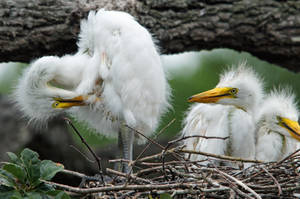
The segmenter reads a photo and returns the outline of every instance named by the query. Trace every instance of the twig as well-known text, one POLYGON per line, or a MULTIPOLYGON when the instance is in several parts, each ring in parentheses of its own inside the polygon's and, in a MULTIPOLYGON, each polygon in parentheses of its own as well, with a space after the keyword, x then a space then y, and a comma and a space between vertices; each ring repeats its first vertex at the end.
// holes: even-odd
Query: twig
MULTIPOLYGON (((106 168, 106 171, 109 173, 111 173, 115 175, 121 176, 127 178, 128 178, 128 174, 123 173, 109 168, 106 168)), ((148 184, 154 183, 149 180, 135 176, 136 175, 130 175, 130 178, 134 180, 139 181, 146 183, 150 183, 148 184)))
MULTIPOLYGON (((131 127, 126 124, 125 125, 126 127, 132 130, 136 133, 140 135, 145 138, 153 144, 154 144, 163 150, 163 152, 161 156, 162 158, 164 155, 164 153, 165 147, 164 147, 157 142, 152 139, 151 139, 143 134, 137 130, 131 127)), ((173 154, 171 153, 172 156, 178 160, 179 160, 179 157, 175 154, 173 154)), ((177 153, 174 151, 173 151, 173 152, 177 153)))
POLYGON ((78 149, 73 145, 70 145, 70 147, 77 151, 80 155, 81 155, 88 161, 92 163, 95 163, 95 161, 94 161, 90 159, 88 159, 90 158, 86 156, 88 155, 86 155, 78 149))
POLYGON ((247 194, 243 192, 239 189, 238 188, 233 182, 224 175, 223 174, 216 166, 213 162, 212 165, 216 168, 212 169, 209 169, 210 171, 219 173, 226 182, 228 182, 229 186, 232 191, 234 191, 241 196, 245 198, 252 199, 252 197, 251 197, 247 194))
POLYGON ((160 148, 163 149, 165 148, 157 142, 152 139, 149 138, 142 133, 135 129, 131 127, 126 124, 125 125, 125 126, 136 133, 145 138, 150 142, 153 144, 154 144, 160 148))
POLYGON ((61 171, 59 171, 66 174, 75 176, 80 178, 84 178, 89 177, 87 175, 74 171, 69 170, 65 169, 61 171))
POLYGON ((198 185, 194 183, 183 183, 163 184, 157 184, 137 185, 129 185, 125 186, 121 185, 115 186, 97 187, 95 188, 79 188, 61 184, 44 180, 40 180, 43 182, 57 187, 57 188, 76 193, 86 194, 90 193, 105 192, 113 191, 132 190, 140 191, 155 190, 166 190, 179 188, 190 189, 196 188, 198 185))
MULTIPOLYGON (((160 166, 164 163, 159 162, 140 162, 141 165, 150 166, 160 166)), ((170 165, 168 164, 174 165, 187 164, 187 161, 167 161, 169 162, 165 162, 165 165, 170 165)), ((188 161, 188 164, 194 164, 204 162, 207 160, 197 160, 195 161, 188 161)))
POLYGON ((142 169, 136 172, 135 175, 137 176, 141 176, 143 173, 143 175, 147 175, 149 172, 149 174, 153 173, 157 173, 162 170, 162 166, 155 166, 157 167, 152 167, 144 169, 142 169))
MULTIPOLYGON (((147 161, 153 159, 161 158, 161 157, 163 153, 164 152, 160 152, 160 153, 145 157, 138 160, 136 161, 138 162, 142 162, 147 161)), ((169 154, 170 152, 170 154, 174 152, 175 150, 175 148, 171 148, 173 149, 170 149, 166 151, 165 150, 165 154, 169 154)))
POLYGON ((235 157, 228 156, 222 155, 218 155, 210 153, 198 151, 183 149, 179 150, 175 150, 178 152, 180 152, 187 153, 196 154, 212 157, 220 159, 228 160, 233 161, 247 162, 258 163, 263 163, 262 161, 256 160, 246 159, 235 157))
POLYGON ((291 154, 287 156, 287 157, 280 161, 275 164, 278 165, 285 161, 289 159, 294 155, 300 151, 300 149, 297 150, 291 154))
MULTIPOLYGON (((153 142, 149 142, 147 145, 137 157, 134 161, 130 162, 132 164, 128 165, 130 166, 130 172, 129 170, 128 175, 130 175, 132 172, 134 164, 135 166, 136 161, 140 159, 141 157, 151 145, 152 143, 153 142)), ((175 118, 171 120, 165 127, 160 130, 158 134, 155 135, 154 139, 155 139, 161 135, 165 130, 166 129, 173 123, 174 123, 176 119, 175 118)), ((130 179, 128 176, 128 179, 126 183, 128 183, 128 182, 130 179)))
MULTIPOLYGON (((173 123, 174 123, 176 119, 175 118, 169 122, 165 127, 161 129, 157 135, 155 135, 154 139, 155 139, 161 135, 164 131, 166 129, 173 123)), ((149 142, 145 148, 143 150, 137 157, 136 160, 139 160, 140 158, 149 147, 151 146, 152 142, 149 142)))
POLYGON ((276 185, 277 185, 278 189, 278 196, 282 195, 282 190, 280 185, 276 179, 266 168, 262 167, 261 167, 273 180, 276 185))
POLYGON ((101 159, 96 154, 90 147, 73 124, 71 120, 70 119, 65 117, 64 119, 67 123, 68 124, 69 124, 77 135, 78 135, 81 140, 81 141, 88 149, 94 157, 97 162, 100 175, 101 179, 103 184, 105 184, 103 176, 103 172, 101 164, 101 159))
POLYGON ((191 136, 187 136, 181 137, 179 138, 168 142, 168 144, 171 144, 179 142, 186 139, 194 138, 198 137, 196 138, 212 139, 220 139, 225 140, 229 138, 229 136, 225 137, 208 136, 197 135, 193 135, 191 136))
MULTIPOLYGON (((165 156, 164 152, 170 148, 171 146, 172 145, 186 139, 198 137, 208 139, 220 139, 224 140, 230 137, 226 136, 228 137, 222 137, 210 136, 194 135, 192 136, 187 136, 176 139, 172 141, 169 141, 165 147, 164 148, 162 156, 163 169, 166 180, 168 180, 167 176, 165 174, 165 156)), ((186 166, 186 170, 188 170, 187 168, 186 166)))
POLYGON ((257 199, 261 199, 261 197, 252 189, 241 181, 237 179, 236 178, 231 176, 226 173, 223 172, 218 169, 216 169, 217 171, 218 172, 230 179, 234 181, 239 185, 245 189, 246 190, 253 194, 257 199))

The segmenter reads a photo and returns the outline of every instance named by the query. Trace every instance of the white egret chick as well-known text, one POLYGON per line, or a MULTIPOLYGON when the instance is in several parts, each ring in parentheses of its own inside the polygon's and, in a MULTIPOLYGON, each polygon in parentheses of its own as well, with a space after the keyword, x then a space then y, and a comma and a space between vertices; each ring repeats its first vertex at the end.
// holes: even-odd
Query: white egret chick
MULTIPOLYGON (((245 158, 254 159, 255 155, 255 136, 254 115, 257 111, 257 107, 263 96, 263 82, 253 70, 244 63, 242 63, 236 68, 232 68, 221 74, 219 83, 217 84, 216 88, 193 96, 188 99, 189 102, 197 102, 201 104, 192 105, 184 121, 183 136, 198 135, 224 137, 230 137, 226 140, 214 139, 194 138, 186 139, 184 144, 187 146, 187 149, 223 155, 245 158)), ((192 155, 190 160, 203 160, 205 157, 197 155, 192 155)))
MULTIPOLYGON (((64 61, 65 57, 60 58, 54 57, 41 58, 32 64, 19 83, 16 93, 18 103, 29 117, 38 120, 44 120, 56 115, 60 112, 68 112, 78 120, 86 122, 90 128, 94 129, 99 133, 112 137, 119 137, 119 141, 123 146, 123 154, 125 159, 132 160, 132 154, 134 137, 134 132, 124 126, 125 124, 141 132, 146 136, 150 136, 158 125, 160 117, 168 108, 169 88, 161 62, 160 57, 151 35, 147 30, 134 20, 132 16, 124 12, 101 10, 97 12, 91 11, 87 20, 82 21, 78 44, 79 48, 78 53, 67 57, 74 58, 70 63, 64 61), (52 82, 58 83, 62 88, 54 88, 52 82), (53 63, 52 59, 58 61, 53 63)), ((138 140, 143 141, 137 135, 138 140)), ((126 166, 123 171, 127 172, 126 166)))
MULTIPOLYGON (((88 55, 78 53, 75 55, 67 55, 60 58, 55 56, 46 56, 39 59, 30 64, 30 65, 24 72, 18 83, 17 87, 14 93, 15 100, 19 108, 23 111, 24 115, 37 124, 44 123, 49 119, 64 111, 61 109, 54 109, 52 106, 55 98, 73 98, 78 95, 75 91, 76 88, 82 80, 82 74, 85 65, 89 59, 88 55), (54 85, 60 85, 58 87, 54 85)), ((73 102, 75 104, 81 102, 73 102)))
POLYGON ((278 161, 284 158, 293 152, 297 150, 297 146, 300 140, 300 127, 298 122, 299 114, 295 100, 295 96, 290 89, 273 89, 270 94, 266 97, 259 113, 257 125, 256 155, 256 159, 266 161, 268 162, 273 161, 278 161))

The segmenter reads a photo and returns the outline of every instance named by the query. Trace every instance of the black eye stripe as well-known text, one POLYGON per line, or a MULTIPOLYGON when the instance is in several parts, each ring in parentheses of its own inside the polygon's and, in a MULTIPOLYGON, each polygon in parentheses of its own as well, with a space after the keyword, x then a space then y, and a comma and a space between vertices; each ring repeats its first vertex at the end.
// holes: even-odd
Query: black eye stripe
POLYGON ((285 128, 286 128, 296 136, 300 137, 299 136, 299 134, 298 134, 286 124, 287 123, 282 122, 283 126, 285 126, 285 128))
POLYGON ((230 94, 221 94, 223 95, 210 96, 206 97, 209 98, 216 98, 226 96, 230 96, 230 94))

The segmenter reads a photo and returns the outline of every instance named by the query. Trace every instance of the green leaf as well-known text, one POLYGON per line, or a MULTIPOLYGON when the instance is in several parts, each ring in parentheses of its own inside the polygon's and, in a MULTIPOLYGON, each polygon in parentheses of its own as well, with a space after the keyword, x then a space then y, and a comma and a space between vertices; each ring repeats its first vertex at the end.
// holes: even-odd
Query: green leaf
POLYGON ((62 192, 61 190, 57 190, 53 189, 53 190, 46 192, 47 195, 54 196, 58 195, 61 191, 62 192))
POLYGON ((56 173, 63 170, 64 169, 63 166, 59 165, 58 165, 50 160, 43 160, 41 163, 40 171, 41 175, 41 179, 45 180, 49 180, 53 177, 54 177, 56 173))
POLYGON ((21 152, 21 156, 20 158, 24 165, 27 172, 27 175, 30 185, 35 186, 37 186, 39 183, 40 185, 39 177, 40 179, 40 165, 41 161, 37 158, 39 157, 38 153, 35 152, 27 148, 26 148, 21 152))
POLYGON ((28 169, 32 166, 30 165, 39 164, 40 162, 41 161, 37 158, 39 157, 38 153, 35 152, 27 148, 25 148, 21 153, 21 159, 27 169, 28 169))
POLYGON ((0 184, 0 198, 3 199, 1 198, 6 199, 6 198, 8 199, 12 198, 12 196, 17 192, 13 189, 5 186, 1 186, 0 184))
MULTIPOLYGON (((47 193, 47 195, 49 191, 54 191, 55 190, 53 186, 49 184, 43 183, 40 184, 40 185, 36 187, 36 191, 39 192, 47 193)), ((56 195, 55 193, 54 195, 56 195)))
POLYGON ((38 186, 41 182, 39 179, 40 179, 40 164, 36 165, 33 165, 30 167, 28 173, 29 171, 29 176, 30 176, 29 180, 31 185, 34 187, 38 186))
POLYGON ((55 199, 71 199, 70 196, 65 193, 65 192, 62 191, 56 195, 55 199))
POLYGON ((9 157, 11 162, 17 164, 21 164, 21 162, 19 158, 18 158, 16 154, 15 156, 15 154, 11 152, 7 152, 8 157, 9 157))
POLYGON ((0 195, 1 199, 3 198, 4 199, 4 198, 7 199, 5 198, 10 199, 23 199, 22 195, 18 192, 15 190, 8 192, 4 193, 6 192, 1 192, 0 195))
POLYGON ((6 186, 8 187, 12 187, 14 188, 16 184, 14 179, 13 175, 6 171, 2 169, 0 169, 0 180, 1 184, 6 186))
POLYGON ((12 163, 6 163, 3 167, 3 169, 10 173, 17 178, 17 180, 21 181, 23 184, 25 181, 26 173, 23 167, 20 166, 16 164, 12 163))
POLYGON ((27 194, 27 198, 30 199, 42 199, 42 195, 40 193, 34 192, 30 192, 27 194))
POLYGON ((12 191, 15 190, 11 187, 8 187, 3 185, 0 185, 0 193, 12 191))

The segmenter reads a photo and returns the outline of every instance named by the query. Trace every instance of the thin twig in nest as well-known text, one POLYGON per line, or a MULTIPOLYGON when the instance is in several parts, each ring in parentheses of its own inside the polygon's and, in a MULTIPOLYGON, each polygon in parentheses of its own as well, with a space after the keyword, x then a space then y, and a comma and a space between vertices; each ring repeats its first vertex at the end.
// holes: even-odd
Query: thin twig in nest
POLYGON ((68 118, 64 118, 64 119, 67 123, 68 124, 71 126, 74 131, 79 137, 80 138, 82 143, 86 146, 93 156, 97 162, 98 167, 100 176, 103 184, 105 184, 105 182, 103 176, 103 172, 101 164, 101 158, 98 156, 97 155, 91 148, 87 143, 73 124, 71 120, 68 118))
MULTIPOLYGON (((139 160, 146 151, 151 146, 152 142, 149 142, 147 145, 137 157, 136 160, 135 160, 131 162, 130 161, 129 167, 130 165, 130 171, 129 169, 127 181, 127 183, 126 181, 127 184, 130 179, 130 177, 129 177, 132 172, 134 166, 137 160, 139 160)), ((158 134, 155 134, 157 135, 153 138, 155 139, 161 135, 169 126, 175 122, 175 118, 173 119, 164 127, 160 130, 158 134)))
POLYGON ((266 168, 262 167, 262 168, 273 180, 277 186, 278 188, 278 195, 279 197, 282 193, 282 190, 280 185, 276 179, 266 168))
POLYGON ((228 160, 233 161, 244 162, 259 163, 263 163, 262 161, 258 160, 245 159, 241 158, 228 156, 222 155, 218 155, 210 153, 198 151, 183 149, 176 151, 179 152, 195 154, 203 155, 205 156, 212 157, 220 159, 228 160))

